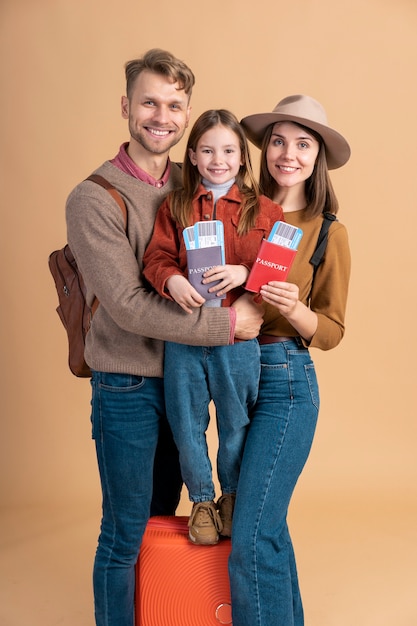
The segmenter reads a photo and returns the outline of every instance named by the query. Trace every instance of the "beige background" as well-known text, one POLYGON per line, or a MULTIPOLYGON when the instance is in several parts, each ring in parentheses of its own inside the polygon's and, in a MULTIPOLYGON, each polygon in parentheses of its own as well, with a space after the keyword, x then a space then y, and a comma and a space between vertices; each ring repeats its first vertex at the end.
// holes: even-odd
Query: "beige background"
MULTIPOLYGON (((123 62, 155 46, 168 48, 191 65, 197 78, 193 99, 193 121, 205 108, 228 107, 239 116, 272 109, 281 98, 292 93, 306 93, 325 103, 330 123, 351 141, 352 160, 332 177, 341 205, 340 217, 350 232, 353 267, 346 336, 340 347, 329 353, 314 352, 321 384, 322 408, 314 450, 297 489, 290 515, 305 604, 306 626, 413 626, 417 625, 416 582, 417 469, 416 456, 416 254, 416 116, 417 6, 415 0, 301 0, 285 3, 260 0, 251 4, 236 0, 206 3, 184 0, 151 2, 80 0, 0 0, 1 135, 1 356, 1 553, 0 623, 4 626, 93 626, 90 575, 99 519, 99 487, 89 423, 89 382, 73 378, 66 366, 66 338, 55 311, 56 297, 47 265, 48 253, 65 242, 64 202, 73 186, 107 158, 112 158, 128 134, 118 106, 124 90, 123 62)), ((182 159, 184 143, 173 151, 173 157, 182 159)), ((188 513, 186 497, 179 512, 188 513)))

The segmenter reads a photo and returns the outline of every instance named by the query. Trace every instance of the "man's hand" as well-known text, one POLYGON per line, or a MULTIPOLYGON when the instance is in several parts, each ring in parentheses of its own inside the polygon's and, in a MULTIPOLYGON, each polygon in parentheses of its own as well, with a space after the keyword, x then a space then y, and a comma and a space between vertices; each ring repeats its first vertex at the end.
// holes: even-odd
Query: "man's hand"
POLYGON ((238 339, 247 340, 252 339, 258 336, 263 319, 263 309, 261 305, 254 302, 254 294, 246 293, 235 301, 232 306, 236 311, 235 337, 238 339))

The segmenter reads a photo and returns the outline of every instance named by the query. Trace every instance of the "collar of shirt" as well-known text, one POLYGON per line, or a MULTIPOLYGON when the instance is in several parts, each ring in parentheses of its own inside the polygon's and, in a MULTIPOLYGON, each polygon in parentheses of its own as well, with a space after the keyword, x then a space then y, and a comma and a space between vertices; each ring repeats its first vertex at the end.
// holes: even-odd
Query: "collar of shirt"
MULTIPOLYGON (((233 183, 227 193, 222 197, 226 200, 230 202, 234 202, 241 203, 242 201, 242 195, 236 183, 233 183)), ((195 194, 194 199, 198 199, 202 196, 206 196, 209 199, 213 199, 213 205, 214 203, 213 192, 204 187, 203 183, 200 183, 195 194)))
POLYGON ((130 157, 127 152, 127 147, 130 143, 126 142, 120 146, 118 154, 110 162, 125 173, 134 177, 145 183, 158 188, 163 187, 168 181, 171 169, 171 163, 168 157, 166 169, 162 177, 158 181, 138 166, 130 157))

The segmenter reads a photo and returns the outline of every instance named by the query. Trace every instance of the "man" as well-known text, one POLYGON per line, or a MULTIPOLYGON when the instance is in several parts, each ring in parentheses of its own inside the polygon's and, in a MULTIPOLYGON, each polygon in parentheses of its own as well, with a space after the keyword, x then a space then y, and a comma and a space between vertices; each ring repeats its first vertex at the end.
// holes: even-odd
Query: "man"
POLYGON ((95 294, 100 303, 86 341, 85 358, 92 370, 92 423, 103 495, 103 515, 93 575, 96 626, 132 626, 134 621, 135 566, 144 530, 150 513, 173 514, 178 503, 181 485, 177 453, 165 419, 163 381, 163 339, 195 345, 226 345, 233 342, 233 334, 241 339, 254 338, 258 333, 262 317, 256 306, 247 301, 239 303, 235 310, 202 308, 187 316, 177 304, 148 291, 142 275, 142 257, 152 232, 156 211, 167 193, 182 182, 180 168, 169 160, 169 149, 182 138, 190 118, 190 100, 194 79, 193 73, 184 63, 165 51, 155 49, 126 64, 126 94, 121 101, 122 117, 128 121, 130 141, 122 145, 116 157, 95 170, 114 185, 124 198, 128 212, 127 229, 119 207, 106 191, 92 181, 83 181, 69 195, 66 209, 68 240, 87 285, 87 298, 91 302, 95 294))

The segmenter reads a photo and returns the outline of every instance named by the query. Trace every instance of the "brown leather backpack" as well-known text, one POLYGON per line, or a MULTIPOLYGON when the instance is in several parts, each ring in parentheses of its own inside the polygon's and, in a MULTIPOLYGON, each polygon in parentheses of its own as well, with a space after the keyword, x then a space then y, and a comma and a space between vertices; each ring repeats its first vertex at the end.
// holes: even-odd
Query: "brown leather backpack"
MULTIPOLYGON (((52 252, 49 257, 49 268, 54 279, 59 301, 59 305, 56 310, 67 333, 69 352, 69 368, 76 377, 91 377, 91 371, 84 358, 85 337, 90 327, 92 318, 99 304, 96 297, 90 308, 86 301, 86 288, 81 274, 68 244, 62 248, 52 252)), ((85 180, 90 180, 104 187, 118 203, 127 225, 127 211, 125 203, 116 189, 105 179, 99 175, 93 173, 85 180)))

